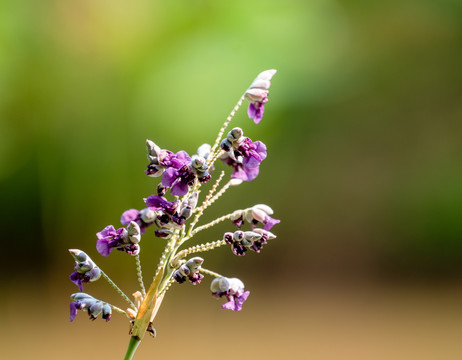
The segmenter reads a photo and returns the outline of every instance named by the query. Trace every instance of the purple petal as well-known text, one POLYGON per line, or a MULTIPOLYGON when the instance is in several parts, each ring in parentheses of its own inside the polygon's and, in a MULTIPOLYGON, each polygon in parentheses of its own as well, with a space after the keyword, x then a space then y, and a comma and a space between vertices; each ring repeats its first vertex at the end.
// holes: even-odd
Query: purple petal
POLYGON ((236 166, 231 176, 232 179, 239 179, 245 181, 251 181, 249 180, 246 172, 242 166, 236 166))
POLYGON ((248 115, 250 119, 254 119, 256 114, 257 109, 255 107, 252 102, 251 104, 250 102, 248 109, 248 115))
POLYGON ((77 311, 76 302, 72 301, 70 304, 70 322, 74 322, 73 321, 77 315, 77 311))
POLYGON ((130 223, 131 221, 135 221, 138 217, 139 215, 139 211, 135 209, 130 209, 126 211, 121 215, 120 223, 121 221, 121 224, 126 225, 130 223))
POLYGON ((180 152, 176 153, 172 159, 172 166, 177 169, 178 169, 187 164, 192 160, 186 151, 178 151, 180 152))
POLYGON ((175 183, 170 191, 171 195, 177 196, 181 196, 185 195, 188 191, 188 185, 180 180, 175 183))
POLYGON ((264 230, 268 230, 267 231, 271 230, 272 227, 277 224, 280 223, 280 220, 272 218, 269 216, 268 215, 264 222, 264 230))
POLYGON ((75 283, 79 288, 79 289, 82 293, 83 290, 83 287, 82 280, 79 273, 75 272, 73 272, 69 277, 71 281, 75 283))
POLYGON ((106 237, 111 236, 114 234, 115 234, 115 230, 114 226, 110 225, 108 226, 106 226, 102 231, 97 233, 96 236, 97 234, 98 239, 101 239, 106 237))
POLYGON ((172 168, 169 168, 163 173, 161 181, 163 186, 168 188, 172 187, 173 183, 175 182, 178 177, 178 172, 176 169, 172 168))
POLYGON ((253 168, 245 168, 244 170, 246 174, 247 180, 245 181, 251 181, 255 179, 258 176, 259 172, 259 167, 255 167, 253 168))
POLYGON ((237 310, 236 309, 236 305, 234 301, 235 300, 231 300, 221 306, 222 309, 226 309, 235 311, 239 311, 237 310))
POLYGON ((256 145, 256 149, 255 150, 259 155, 262 162, 267 156, 267 149, 266 145, 262 142, 261 141, 257 141, 253 143, 256 145))
POLYGON ((145 199, 145 202, 148 207, 153 208, 154 211, 161 210, 166 206, 167 200, 163 197, 156 195, 150 195, 149 197, 145 199))
POLYGON ((255 124, 258 124, 262 119, 264 112, 264 106, 262 103, 256 110, 255 115, 253 119, 254 119, 255 124))
POLYGON ((102 238, 104 239, 101 239, 97 240, 96 244, 96 248, 97 250, 102 256, 107 257, 111 253, 114 248, 110 246, 110 242, 113 240, 102 238))

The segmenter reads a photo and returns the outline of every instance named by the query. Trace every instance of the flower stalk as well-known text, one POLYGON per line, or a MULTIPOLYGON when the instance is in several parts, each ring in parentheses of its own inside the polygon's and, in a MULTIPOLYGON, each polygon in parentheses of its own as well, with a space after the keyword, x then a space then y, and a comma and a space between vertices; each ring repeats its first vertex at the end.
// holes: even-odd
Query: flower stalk
POLYGON ((206 252, 228 245, 235 255, 242 256, 249 250, 259 253, 266 242, 277 237, 269 231, 279 220, 271 218, 273 211, 269 206, 261 204, 241 210, 235 210, 206 224, 196 227, 205 211, 221 198, 229 188, 254 179, 259 175, 259 166, 267 156, 266 145, 259 141, 253 141, 245 136, 242 129, 235 127, 224 136, 225 130, 245 100, 249 101, 248 115, 256 123, 261 122, 271 80, 276 70, 268 70, 260 73, 235 106, 220 129, 213 146, 203 143, 191 157, 186 151, 175 152, 161 148, 150 140, 146 141, 148 163, 145 175, 160 179, 155 193, 144 199, 145 208, 123 211, 120 221, 123 226, 119 228, 109 225, 97 233, 96 249, 99 254, 106 257, 118 252, 135 258, 138 291, 133 294, 134 302, 105 274, 87 254, 77 249, 69 250, 75 261, 74 271, 69 277, 82 291, 71 296, 71 321, 75 320, 78 310, 86 311, 92 320, 100 316, 107 321, 111 320, 112 311, 126 315, 131 322, 130 339, 124 360, 131 360, 146 333, 155 336, 154 321, 167 292, 174 283, 182 284, 188 282, 194 285, 200 284, 206 276, 212 278, 210 288, 212 296, 226 299, 223 309, 239 311, 251 292, 245 291, 243 282, 235 278, 229 278, 202 266, 204 259, 198 256, 189 257, 194 254, 206 252), (166 243, 157 265, 155 274, 147 292, 144 284, 140 255, 142 238, 150 234, 166 243), (83 292, 83 285, 97 281, 100 277, 104 278, 129 305, 126 311, 83 292), (198 233, 227 221, 229 226, 238 227, 237 231, 224 233, 223 239, 203 243, 186 248, 181 247, 198 233), (219 189, 226 172, 221 170, 206 196, 198 206, 202 189, 211 179, 218 159, 232 169, 231 178, 219 189), (243 230, 248 226, 251 230, 243 230))

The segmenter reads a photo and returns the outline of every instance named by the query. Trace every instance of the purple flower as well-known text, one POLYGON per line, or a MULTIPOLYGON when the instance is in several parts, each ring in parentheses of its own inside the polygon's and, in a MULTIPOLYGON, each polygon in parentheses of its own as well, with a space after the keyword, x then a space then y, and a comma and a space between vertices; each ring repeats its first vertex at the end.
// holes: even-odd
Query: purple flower
POLYGON ((263 97, 262 101, 255 101, 254 103, 250 103, 248 109, 248 115, 250 119, 254 119, 255 124, 258 124, 262 119, 264 112, 264 104, 268 101, 267 97, 263 97))
POLYGON ((69 251, 76 261, 75 262, 74 272, 70 276, 70 280, 78 286, 80 291, 83 291, 83 283, 87 283, 92 282, 98 280, 101 276, 101 271, 86 253, 80 250, 76 249, 69 249, 69 251))
POLYGON ((271 85, 270 81, 276 72, 274 69, 265 71, 259 74, 249 87, 245 94, 245 98, 250 102, 248 110, 248 114, 249 118, 254 119, 254 121, 257 125, 261 120, 264 112, 264 105, 268 100, 268 91, 271 85))
POLYGON ((103 256, 107 257, 115 249, 126 252, 131 255, 137 255, 140 250, 139 244, 141 231, 139 225, 132 220, 127 227, 127 229, 123 228, 116 229, 111 225, 107 226, 100 232, 96 234, 98 238, 96 245, 97 251, 103 256))
POLYGON ((227 298, 228 302, 222 305, 222 309, 227 309, 235 311, 239 311, 242 310, 242 305, 247 299, 250 293, 249 291, 244 291, 244 285, 240 279, 234 278, 230 278, 222 277, 220 278, 215 278, 212 282, 210 287, 212 292, 212 296, 219 298, 223 296, 227 298))
POLYGON ((246 181, 250 181, 254 179, 258 176, 260 163, 267 157, 267 149, 265 144, 260 141, 253 142, 250 138, 242 136, 242 129, 236 128, 229 132, 227 138, 221 144, 221 148, 228 152, 220 158, 224 163, 233 167, 234 170, 230 178, 246 181), (238 129, 240 136, 237 138, 233 138, 233 132, 236 133, 238 129))
POLYGON ((89 295, 85 293, 80 292, 71 295, 71 299, 70 308, 70 321, 73 321, 77 315, 77 310, 87 311, 89 315, 91 320, 95 320, 101 313, 101 317, 107 321, 111 320, 112 310, 111 305, 107 303, 100 300, 96 299, 89 295))
POLYGON ((144 234, 146 230, 149 226, 153 225, 156 218, 156 215, 154 211, 148 208, 146 208, 141 210, 131 209, 125 211, 121 216, 120 222, 124 225, 128 225, 132 221, 136 222, 140 228, 141 234, 144 234))

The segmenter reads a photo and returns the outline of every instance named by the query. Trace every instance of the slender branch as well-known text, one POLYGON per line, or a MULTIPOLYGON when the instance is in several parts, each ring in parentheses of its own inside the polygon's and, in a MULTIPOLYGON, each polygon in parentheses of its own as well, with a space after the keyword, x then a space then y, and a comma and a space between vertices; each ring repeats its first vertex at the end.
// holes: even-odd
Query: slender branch
POLYGON ((228 183, 225 184, 222 189, 221 189, 211 198, 207 201, 207 198, 206 200, 201 207, 201 211, 204 211, 207 207, 211 205, 224 194, 231 185, 232 181, 233 180, 229 180, 228 183))
POLYGON ((101 270, 101 273, 103 277, 120 296, 136 310, 136 306, 134 304, 122 290, 110 279, 106 273, 101 270))
POLYGON ((218 240, 213 242, 197 245, 183 250, 179 252, 171 259, 170 263, 172 267, 175 267, 176 262, 181 259, 191 254, 200 252, 204 252, 209 251, 215 248, 225 245, 227 243, 223 240, 218 240))
MULTIPOLYGON (((212 148, 211 149, 211 154, 213 154, 221 139, 223 135, 225 130, 234 116, 236 112, 237 112, 245 98, 243 94, 242 96, 237 103, 227 118, 225 122, 219 132, 215 142, 212 148)), ((212 162, 208 163, 212 165, 212 162)))
POLYGON ((141 288, 142 293, 143 297, 146 296, 146 292, 143 280, 142 271, 139 254, 135 256, 136 265, 137 275, 138 281, 141 288))
MULTIPOLYGON (((192 231, 191 236, 193 236, 199 232, 203 230, 205 230, 219 223, 230 219, 236 215, 236 212, 232 212, 234 213, 231 213, 216 219, 211 222, 204 225, 198 227, 194 230, 192 231)), ((239 211, 244 212, 248 210, 249 209, 244 209, 246 210, 241 210, 239 211)))
POLYGON ((223 276, 217 273, 210 270, 206 269, 202 267, 200 268, 200 272, 201 272, 205 274, 213 276, 217 278, 219 278, 223 277, 223 276))
POLYGON ((112 309, 118 312, 126 315, 126 311, 123 310, 113 305, 109 304, 108 304, 112 309))

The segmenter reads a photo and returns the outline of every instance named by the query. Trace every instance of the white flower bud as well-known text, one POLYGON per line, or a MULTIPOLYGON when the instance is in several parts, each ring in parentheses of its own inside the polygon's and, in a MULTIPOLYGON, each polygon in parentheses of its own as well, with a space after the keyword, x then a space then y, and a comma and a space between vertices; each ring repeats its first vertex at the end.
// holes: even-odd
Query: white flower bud
POLYGON ((159 146, 158 146, 153 142, 152 141, 147 139, 146 141, 146 145, 147 149, 149 155, 156 156, 160 153, 161 150, 159 146))
POLYGON ((156 212, 148 208, 145 208, 140 211, 140 216, 143 222, 148 223, 155 221, 156 217, 156 212))
POLYGON ((202 157, 206 159, 207 159, 210 153, 211 149, 211 145, 204 143, 199 147, 197 151, 197 155, 202 157))
POLYGON ((230 186, 237 186, 241 184, 242 184, 243 180, 239 179, 231 179, 229 182, 230 186))

